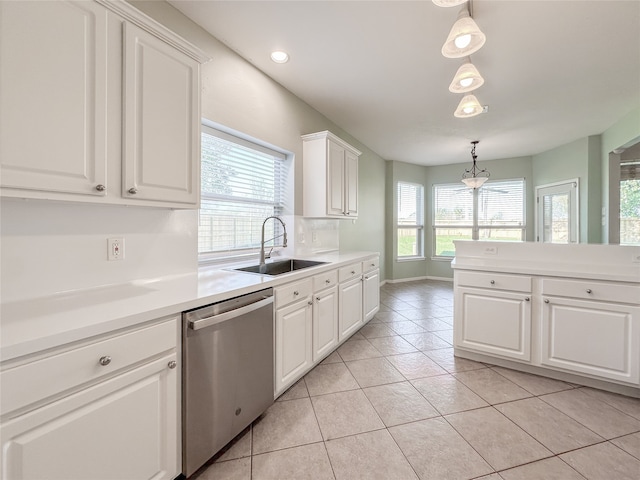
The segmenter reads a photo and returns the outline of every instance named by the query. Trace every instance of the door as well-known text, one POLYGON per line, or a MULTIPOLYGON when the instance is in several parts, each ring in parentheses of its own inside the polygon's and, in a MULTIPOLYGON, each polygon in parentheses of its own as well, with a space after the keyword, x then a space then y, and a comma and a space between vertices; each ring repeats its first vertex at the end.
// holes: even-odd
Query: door
POLYGON ((337 285, 331 288, 314 295, 313 318, 313 362, 317 361, 334 349, 338 342, 338 294, 337 285))
POLYGON ((364 316, 364 322, 367 322, 372 319, 379 309, 379 270, 378 269, 368 272, 363 275, 363 294, 364 316))
POLYGON ((537 216, 536 231, 536 237, 538 242, 564 244, 579 242, 578 221, 579 216, 578 201, 578 179, 570 181, 536 187, 537 216))
POLYGON ((358 217, 358 156, 349 151, 345 151, 345 214, 351 217, 358 217))
POLYGON ((172 480, 180 473, 178 454, 178 424, 179 412, 177 382, 178 369, 167 366, 177 358, 173 353, 155 361, 10 420, 2 423, 2 477, 13 480, 86 480, 137 479, 172 480))
POLYGON ((327 140, 328 144, 327 185, 327 214, 333 216, 345 216, 345 149, 330 140, 327 140))
POLYGON ((125 73, 124 96, 124 136, 123 197, 185 203, 197 205, 200 187, 198 180, 200 150, 199 65, 196 61, 136 26, 125 23, 124 38, 124 67, 125 73))
POLYGON ((95 2, 27 2, 0 2, 0 141, 1 183, 3 187, 44 191, 104 196, 106 191, 107 43, 107 10, 95 2))

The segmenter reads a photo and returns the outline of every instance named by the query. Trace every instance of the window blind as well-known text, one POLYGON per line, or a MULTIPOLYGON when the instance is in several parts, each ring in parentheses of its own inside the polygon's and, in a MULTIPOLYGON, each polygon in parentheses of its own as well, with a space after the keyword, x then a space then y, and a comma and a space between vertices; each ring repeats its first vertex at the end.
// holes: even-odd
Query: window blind
MULTIPOLYGON (((260 246, 262 224, 267 217, 282 214, 284 199, 284 155, 265 147, 211 128, 203 126, 201 137, 201 205, 199 216, 199 229, 198 250, 200 254, 217 254, 223 256, 230 256, 257 251, 260 246)), ((269 221, 265 227, 265 240, 281 234, 279 222, 269 221)), ((267 242, 267 246, 280 243, 267 242)))

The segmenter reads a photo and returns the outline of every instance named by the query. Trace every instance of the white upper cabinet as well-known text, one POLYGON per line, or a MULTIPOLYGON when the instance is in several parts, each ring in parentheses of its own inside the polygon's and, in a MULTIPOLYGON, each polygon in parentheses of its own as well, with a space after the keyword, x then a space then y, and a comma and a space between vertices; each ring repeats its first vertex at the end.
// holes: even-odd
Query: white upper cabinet
POLYGON ((200 97, 199 63, 208 60, 202 52, 123 1, 49 1, 45 2, 0 2, 0 183, 2 196, 90 202, 195 208, 199 200, 199 151, 200 97))
POLYGON ((100 196, 106 195, 106 130, 107 10, 94 2, 0 2, 0 151, 1 183, 3 187, 100 196))
POLYGON ((199 197, 199 111, 199 66, 198 62, 138 27, 127 22, 124 33, 124 66, 125 78, 124 101, 124 152, 123 195, 141 199, 190 203, 197 204, 199 197))
POLYGON ((303 181, 304 217, 358 218, 358 159, 362 153, 328 131, 303 136, 303 181))

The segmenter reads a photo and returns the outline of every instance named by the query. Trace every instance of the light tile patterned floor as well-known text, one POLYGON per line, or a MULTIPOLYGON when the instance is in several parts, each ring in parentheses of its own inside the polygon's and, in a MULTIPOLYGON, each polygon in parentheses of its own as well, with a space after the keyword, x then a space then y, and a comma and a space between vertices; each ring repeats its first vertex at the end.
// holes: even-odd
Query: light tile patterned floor
POLYGON ((381 310, 374 319, 278 399, 269 410, 210 463, 191 478, 201 480, 302 480, 306 479, 457 480, 472 479, 495 480, 640 480, 640 400, 453 357, 452 340, 452 283, 423 281, 383 286, 381 290, 381 310))

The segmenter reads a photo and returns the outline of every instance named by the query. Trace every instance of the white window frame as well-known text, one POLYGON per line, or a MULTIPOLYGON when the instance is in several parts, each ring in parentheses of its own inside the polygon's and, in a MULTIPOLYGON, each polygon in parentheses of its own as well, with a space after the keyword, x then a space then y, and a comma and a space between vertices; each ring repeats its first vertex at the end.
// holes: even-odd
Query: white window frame
POLYGON ((424 222, 425 218, 424 185, 412 182, 398 181, 396 185, 396 209, 395 214, 396 222, 395 241, 396 239, 395 257, 397 262, 421 260, 425 260, 424 222), (400 224, 400 188, 404 185, 418 188, 418 194, 416 198, 416 224, 400 224), (416 229, 416 255, 399 255, 398 250, 399 230, 409 230, 416 229))
MULTIPOLYGON (((281 216, 284 211, 286 188, 285 183, 288 177, 288 154, 284 151, 253 138, 202 118, 201 132, 255 151, 273 156, 281 161, 279 168, 279 179, 275 182, 281 186, 274 202, 265 202, 257 200, 245 200, 221 194, 213 194, 203 191, 201 185, 201 209, 197 212, 201 215, 203 202, 210 201, 232 201, 249 205, 274 205, 270 215, 281 216)), ((198 245, 198 260, 200 264, 220 263, 258 258, 260 247, 259 237, 256 244, 248 248, 230 248, 223 251, 201 252, 198 245)), ((270 233, 265 234, 266 239, 282 234, 280 223, 276 221, 270 221, 267 226, 270 233)), ((281 237, 271 242, 266 242, 266 246, 269 250, 273 246, 279 246, 282 241, 281 237)), ((200 222, 199 220, 198 241, 200 241, 200 222)))
POLYGON ((454 255, 436 255, 437 242, 436 229, 449 228, 467 229, 471 230, 471 240, 480 240, 480 231, 499 228, 492 225, 490 226, 480 225, 479 218, 479 195, 482 188, 505 182, 521 181, 523 193, 522 212, 523 223, 517 226, 503 225, 498 226, 501 230, 521 230, 520 241, 524 241, 526 237, 526 178, 515 178, 511 179, 503 179, 491 181, 487 181, 483 186, 472 191, 472 223, 466 224, 455 225, 443 223, 436 223, 436 191, 437 187, 444 186, 459 188, 463 190, 469 187, 456 183, 434 184, 432 191, 433 214, 432 237, 432 260, 449 261, 453 260, 454 255))

